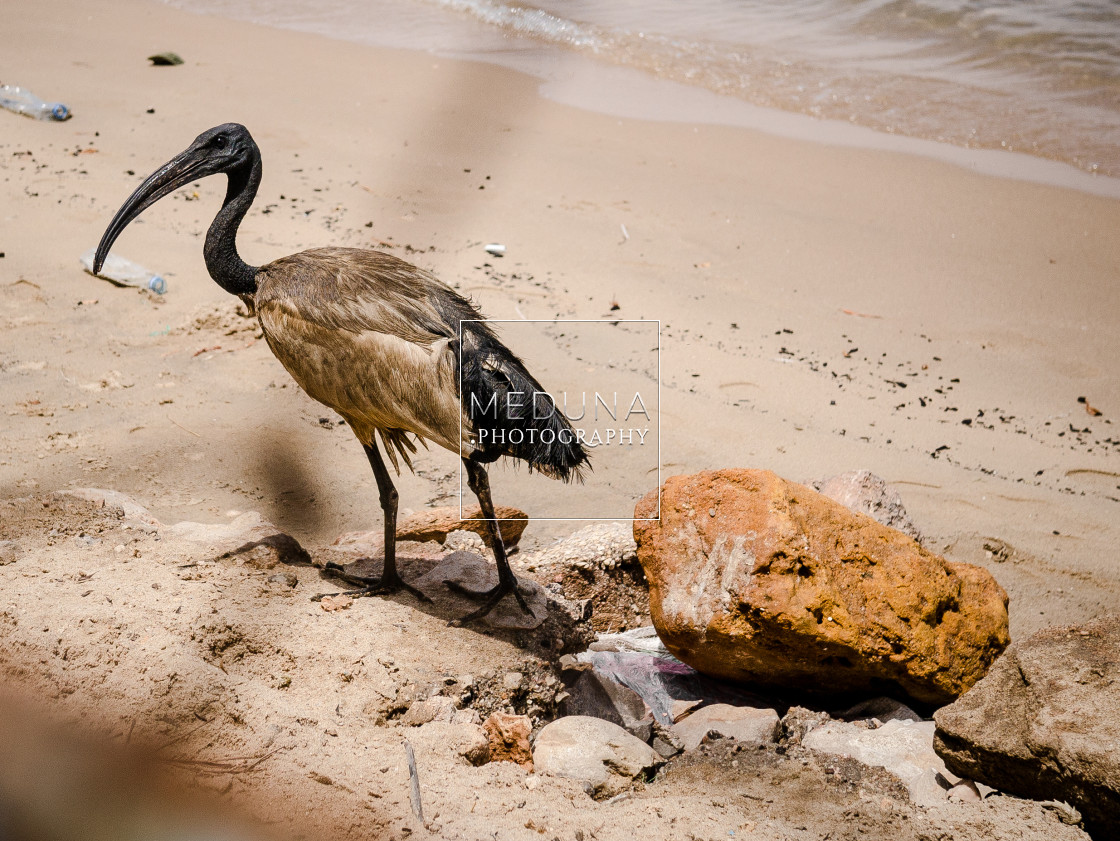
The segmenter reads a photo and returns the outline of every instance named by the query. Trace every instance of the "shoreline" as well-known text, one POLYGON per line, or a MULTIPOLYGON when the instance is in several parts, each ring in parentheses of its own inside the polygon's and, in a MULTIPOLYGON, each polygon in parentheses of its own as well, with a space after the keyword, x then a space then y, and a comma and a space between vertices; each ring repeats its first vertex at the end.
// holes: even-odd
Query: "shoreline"
MULTIPOLYGON (((736 97, 657 77, 638 69, 606 63, 558 45, 525 50, 478 50, 468 53, 447 48, 368 43, 359 39, 349 40, 335 34, 168 6, 196 17, 234 20, 265 28, 314 36, 376 49, 402 50, 441 59, 482 64, 529 76, 537 82, 538 95, 552 102, 611 117, 657 122, 708 125, 751 130, 777 137, 821 144, 918 156, 948 163, 979 174, 1074 190, 1107 198, 1120 198, 1120 177, 1100 175, 1080 168, 1069 162, 1025 152, 959 145, 952 142, 883 131, 853 123, 755 104, 736 97)), ((164 0, 150 0, 165 6, 164 0)))

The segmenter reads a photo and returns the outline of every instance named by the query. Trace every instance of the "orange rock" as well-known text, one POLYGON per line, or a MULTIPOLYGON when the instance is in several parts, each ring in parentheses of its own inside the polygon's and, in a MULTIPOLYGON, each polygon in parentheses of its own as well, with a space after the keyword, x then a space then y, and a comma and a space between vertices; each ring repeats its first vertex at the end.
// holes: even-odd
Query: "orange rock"
POLYGON ((484 721, 482 726, 489 738, 489 753, 490 761, 508 761, 515 762, 528 771, 533 771, 533 759, 530 739, 532 728, 530 720, 527 716, 495 712, 484 721))
MULTIPOLYGON (((463 530, 478 533, 489 545, 489 532, 479 507, 463 510, 464 519, 460 520, 460 509, 456 506, 447 506, 418 512, 402 519, 397 526, 397 540, 430 541, 434 540, 442 543, 450 531, 463 530)), ((507 506, 496 506, 495 511, 503 541, 507 549, 513 548, 518 542, 527 525, 527 514, 519 509, 507 506)))
POLYGON ((731 680, 828 693, 879 689, 893 684, 920 701, 938 705, 952 700, 978 681, 1009 642, 1006 593, 986 570, 966 564, 952 563, 928 551, 907 536, 766 470, 728 469, 675 477, 637 503, 635 518, 656 516, 660 493, 660 521, 634 521, 639 559, 649 580, 651 616, 662 640, 675 656, 705 674, 731 680))

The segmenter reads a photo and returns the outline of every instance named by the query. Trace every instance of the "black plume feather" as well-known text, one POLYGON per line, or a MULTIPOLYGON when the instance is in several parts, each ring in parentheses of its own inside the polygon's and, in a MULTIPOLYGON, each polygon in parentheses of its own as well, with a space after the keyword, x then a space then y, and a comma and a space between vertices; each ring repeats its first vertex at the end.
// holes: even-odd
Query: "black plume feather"
POLYGON ((482 322, 463 322, 460 355, 463 409, 470 421, 477 449, 471 458, 482 463, 490 463, 505 455, 526 461, 531 468, 553 478, 582 481, 582 468, 590 465, 588 455, 567 418, 519 359, 499 341, 490 328, 482 322))

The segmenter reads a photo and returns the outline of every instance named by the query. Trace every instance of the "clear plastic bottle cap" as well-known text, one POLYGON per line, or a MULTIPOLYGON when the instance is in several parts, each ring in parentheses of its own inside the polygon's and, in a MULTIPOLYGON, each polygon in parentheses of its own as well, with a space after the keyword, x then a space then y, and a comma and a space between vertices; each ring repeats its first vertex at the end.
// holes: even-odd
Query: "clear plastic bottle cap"
POLYGON ((148 282, 148 288, 153 292, 160 295, 165 294, 167 286, 165 279, 158 275, 153 275, 148 282))

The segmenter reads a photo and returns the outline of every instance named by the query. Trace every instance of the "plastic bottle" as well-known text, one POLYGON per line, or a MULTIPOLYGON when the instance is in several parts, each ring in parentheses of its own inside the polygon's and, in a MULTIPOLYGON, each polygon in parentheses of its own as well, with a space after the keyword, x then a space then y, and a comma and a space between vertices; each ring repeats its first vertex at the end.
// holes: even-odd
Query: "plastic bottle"
POLYGON ((99 274, 93 273, 93 261, 97 249, 91 249, 81 256, 80 261, 86 271, 120 286, 143 288, 161 295, 165 293, 167 286, 164 278, 135 263, 109 252, 99 274))
POLYGON ((0 106, 18 113, 44 120, 63 121, 70 118, 71 114, 70 109, 62 103, 51 103, 45 102, 31 92, 17 86, 9 85, 0 85, 0 106))

